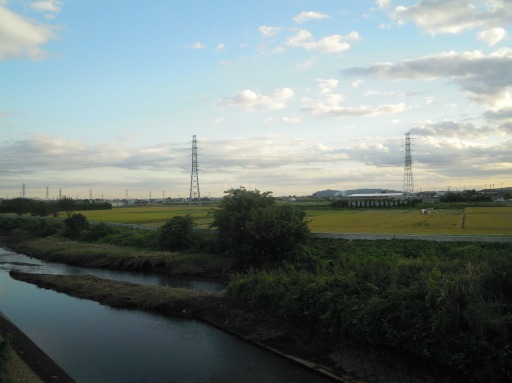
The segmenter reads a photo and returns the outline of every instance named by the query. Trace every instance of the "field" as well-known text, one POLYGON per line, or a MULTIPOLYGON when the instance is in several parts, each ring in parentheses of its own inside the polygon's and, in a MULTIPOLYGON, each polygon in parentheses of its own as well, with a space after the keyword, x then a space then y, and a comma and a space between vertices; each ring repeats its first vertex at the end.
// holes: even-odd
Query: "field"
MULTIPOLYGON (((434 209, 428 214, 420 214, 420 209, 331 209, 321 205, 303 205, 312 232, 398 234, 434 234, 457 235, 512 235, 512 207, 469 207, 457 209, 434 209)), ((90 220, 95 221, 124 223, 151 226, 160 226, 173 216, 188 215, 193 217, 198 228, 207 228, 212 219, 211 213, 217 207, 213 205, 197 206, 182 206, 148 207, 129 207, 115 208, 111 210, 85 211, 80 212, 90 220)), ((299 203, 294 206, 303 207, 299 203)))

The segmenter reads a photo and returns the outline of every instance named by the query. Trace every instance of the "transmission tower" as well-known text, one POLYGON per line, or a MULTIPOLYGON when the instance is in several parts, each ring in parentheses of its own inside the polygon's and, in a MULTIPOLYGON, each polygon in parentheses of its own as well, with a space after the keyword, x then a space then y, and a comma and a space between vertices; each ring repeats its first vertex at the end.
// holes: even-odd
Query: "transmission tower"
POLYGON ((403 193, 407 196, 412 196, 414 192, 414 187, 412 167, 411 146, 410 137, 410 133, 405 133, 405 165, 404 169, 403 188, 403 193))
POLYGON ((22 185, 22 189, 21 196, 22 198, 26 198, 26 186, 24 182, 22 185))
POLYGON ((197 142, 195 134, 192 141, 192 166, 190 186, 190 191, 189 204, 192 204, 196 199, 198 202, 200 206, 201 204, 200 191, 198 174, 197 147, 197 142))

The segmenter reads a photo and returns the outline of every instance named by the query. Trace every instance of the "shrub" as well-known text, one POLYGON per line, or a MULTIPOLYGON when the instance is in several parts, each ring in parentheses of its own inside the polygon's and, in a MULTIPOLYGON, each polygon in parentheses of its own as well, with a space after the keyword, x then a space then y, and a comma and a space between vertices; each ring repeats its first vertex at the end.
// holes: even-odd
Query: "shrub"
POLYGON ((64 231, 64 235, 70 238, 76 239, 80 237, 83 231, 87 230, 89 227, 89 223, 86 217, 79 213, 74 213, 64 220, 65 229, 64 231))
POLYGON ((158 244, 161 250, 172 250, 170 251, 188 249, 194 243, 195 237, 193 230, 194 226, 193 218, 189 215, 184 216, 177 216, 173 217, 160 228, 158 232, 158 244))
POLYGON ((103 223, 98 223, 100 224, 93 225, 91 230, 90 230, 84 235, 83 239, 90 242, 97 241, 102 238, 112 233, 113 231, 111 227, 103 223))

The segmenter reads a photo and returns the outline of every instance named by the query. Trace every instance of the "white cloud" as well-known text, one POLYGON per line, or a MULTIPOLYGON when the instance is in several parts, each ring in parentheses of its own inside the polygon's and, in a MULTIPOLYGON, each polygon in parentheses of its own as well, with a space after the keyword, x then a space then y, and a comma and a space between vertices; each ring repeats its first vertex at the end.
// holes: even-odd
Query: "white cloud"
POLYGON ((36 22, 25 18, 11 11, 4 7, 0 6, 0 59, 8 59, 26 56, 34 60, 40 60, 46 58, 46 52, 40 47, 46 44, 52 39, 57 37, 54 27, 36 22))
MULTIPOLYGON (((421 0, 415 4, 408 6, 397 6, 391 11, 390 16, 400 24, 410 22, 414 23, 420 28, 431 33, 459 33, 465 30, 478 29, 487 29, 512 22, 512 8, 510 5, 510 0, 421 0)), ((388 1, 380 1, 379 4, 382 9, 391 9, 390 5, 388 1)))
POLYGON ((302 48, 308 51, 315 50, 325 53, 340 53, 348 50, 352 45, 348 42, 361 40, 358 32, 352 32, 347 35, 341 35, 337 34, 324 37, 316 41, 314 37, 309 31, 302 29, 293 36, 287 39, 286 45, 294 47, 302 48))
POLYGON ((303 99, 302 108, 305 111, 316 117, 333 117, 337 118, 358 117, 374 117, 382 115, 391 115, 401 113, 408 109, 405 103, 393 104, 387 104, 373 107, 367 106, 352 107, 348 106, 344 106, 341 104, 344 100, 344 96, 339 94, 326 94, 322 100, 303 99))
POLYGON ((477 37, 482 41, 489 45, 489 46, 493 46, 495 45, 502 40, 503 40, 507 33, 506 32, 503 28, 492 28, 478 33, 477 37))
POLYGON ((223 43, 219 43, 216 48, 216 52, 219 53, 225 50, 225 44, 223 43))
POLYGON ((320 93, 322 94, 326 94, 331 92, 332 90, 337 88, 339 84, 339 81, 335 79, 318 79, 317 82, 320 89, 320 93))
POLYGON ((281 27, 273 26, 260 26, 258 29, 261 34, 266 37, 268 37, 276 35, 280 32, 282 28, 281 27))
POLYGON ((61 11, 61 8, 63 4, 62 1, 54 0, 41 0, 39 1, 35 1, 30 4, 30 8, 36 11, 43 12, 52 12, 56 13, 61 11))
POLYGON ((201 43, 201 42, 198 41, 194 43, 190 46, 190 48, 195 49, 204 49, 205 47, 206 46, 201 43))
POLYGON ((325 19, 329 18, 329 15, 317 12, 309 11, 303 11, 299 14, 297 15, 292 19, 297 23, 303 23, 310 20, 318 20, 325 19))
POLYGON ((294 91, 289 88, 281 88, 275 90, 271 96, 266 96, 249 89, 244 90, 229 98, 219 103, 222 106, 234 106, 241 107, 248 111, 261 110, 273 110, 284 109, 286 106, 288 101, 294 97, 294 91))
POLYGON ((291 124, 297 124, 301 122, 302 121, 299 117, 295 117, 288 116, 284 117, 283 116, 282 120, 284 123, 291 124))
POLYGON ((510 70, 512 66, 512 50, 502 49, 486 56, 479 51, 456 53, 458 52, 446 52, 410 60, 406 60, 399 63, 381 63, 373 64, 366 68, 354 68, 343 71, 357 76, 365 75, 379 78, 396 79, 434 79, 447 78, 459 85, 461 89, 468 94, 470 98, 480 103, 497 107, 501 105, 505 105, 510 101, 512 89, 512 78, 510 70))

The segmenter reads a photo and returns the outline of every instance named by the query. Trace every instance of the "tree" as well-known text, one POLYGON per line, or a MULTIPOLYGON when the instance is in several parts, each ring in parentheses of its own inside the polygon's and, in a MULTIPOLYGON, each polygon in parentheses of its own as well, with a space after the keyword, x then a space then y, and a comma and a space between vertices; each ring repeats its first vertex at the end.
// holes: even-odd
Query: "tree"
POLYGON ((89 223, 86 217, 79 213, 77 214, 73 213, 72 215, 64 220, 65 228, 65 236, 72 238, 79 238, 83 231, 89 229, 89 223))
POLYGON ((193 218, 189 215, 184 216, 177 216, 173 217, 162 226, 159 230, 159 247, 164 250, 181 250, 189 248, 192 244, 195 238, 193 230, 194 224, 193 218))
POLYGON ((76 201, 69 197, 65 197, 60 198, 58 202, 59 210, 65 212, 68 218, 71 218, 73 212, 76 208, 76 201))
POLYGON ((258 190, 250 191, 241 186, 239 189, 231 189, 226 191, 218 209, 213 213, 214 219, 210 227, 217 228, 220 241, 228 252, 238 256, 248 262, 260 262, 265 259, 278 258, 283 258, 290 255, 308 236, 309 230, 305 221, 305 214, 289 206, 275 206, 275 198, 271 196, 271 192, 260 193, 258 190))

